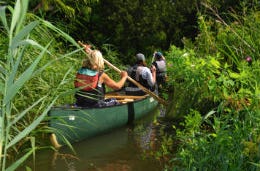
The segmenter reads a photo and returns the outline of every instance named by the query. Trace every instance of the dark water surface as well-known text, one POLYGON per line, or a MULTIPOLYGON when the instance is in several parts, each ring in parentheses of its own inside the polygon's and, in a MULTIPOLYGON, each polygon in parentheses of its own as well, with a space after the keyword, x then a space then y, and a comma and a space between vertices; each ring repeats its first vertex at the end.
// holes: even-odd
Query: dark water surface
POLYGON ((66 147, 61 148, 57 153, 51 150, 42 150, 36 154, 35 169, 30 162, 28 165, 34 170, 39 171, 147 171, 158 171, 163 170, 161 164, 156 160, 152 158, 147 158, 143 151, 148 151, 155 150, 151 144, 155 144, 158 139, 156 137, 156 127, 154 126, 154 122, 158 116, 162 115, 162 114, 158 107, 155 111, 144 118, 135 122, 135 124, 126 126, 112 131, 108 133, 94 137, 72 145, 76 153, 74 155, 70 148, 66 147))

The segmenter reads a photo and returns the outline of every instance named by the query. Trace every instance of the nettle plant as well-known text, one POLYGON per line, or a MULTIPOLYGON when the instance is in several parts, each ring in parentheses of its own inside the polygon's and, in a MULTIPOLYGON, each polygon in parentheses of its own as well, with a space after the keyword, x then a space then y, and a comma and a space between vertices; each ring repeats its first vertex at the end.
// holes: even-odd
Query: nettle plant
POLYGON ((257 94, 259 94, 259 79, 257 75, 259 74, 259 63, 256 59, 253 64, 250 64, 244 60, 242 60, 238 63, 235 71, 232 65, 227 62, 224 62, 224 57, 220 53, 213 55, 198 56, 193 50, 179 49, 173 46, 167 55, 167 61, 170 66, 168 70, 169 80, 173 86, 174 91, 173 95, 173 99, 169 108, 169 114, 176 117, 188 114, 190 109, 199 110, 203 115, 212 110, 217 110, 217 108, 225 108, 225 110, 229 110, 229 108, 236 110, 249 106, 249 104, 257 104, 257 94))
POLYGON ((210 55, 202 57, 196 56, 195 52, 191 50, 190 51, 177 49, 179 48, 172 47, 172 48, 167 55, 167 59, 168 65, 172 65, 168 71, 170 79, 174 89, 172 104, 170 105, 172 108, 173 116, 182 116, 188 113, 191 108, 199 110, 203 113, 207 112, 213 106, 219 101, 220 91, 219 93, 218 89, 222 89, 216 83, 219 76, 221 72, 221 68, 219 60, 220 56, 216 58, 210 55))
POLYGON ((169 115, 184 118, 184 123, 179 123, 182 127, 177 130, 177 138, 180 143, 178 148, 177 157, 173 157, 173 166, 180 164, 180 167, 192 169, 193 168, 215 170, 222 170, 226 168, 237 169, 249 168, 256 169, 260 164, 256 164, 259 159, 259 126, 259 77, 259 61, 255 61, 251 64, 243 60, 237 63, 236 71, 228 62, 223 62, 223 58, 219 55, 214 56, 206 55, 202 57, 197 56, 192 50, 181 50, 173 47, 167 57, 169 65, 173 65, 169 69, 169 71, 174 89, 174 96, 170 108, 169 115), (222 162, 221 165, 216 164, 222 162))

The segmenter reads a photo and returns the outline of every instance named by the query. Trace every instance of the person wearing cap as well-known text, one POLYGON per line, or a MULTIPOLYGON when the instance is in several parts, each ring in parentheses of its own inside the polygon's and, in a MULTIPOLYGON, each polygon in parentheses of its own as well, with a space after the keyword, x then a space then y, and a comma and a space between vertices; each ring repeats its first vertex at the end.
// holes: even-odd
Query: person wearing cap
MULTIPOLYGON (((127 72, 122 70, 121 75, 121 79, 117 82, 110 78, 104 71, 104 60, 102 54, 99 50, 92 50, 90 49, 90 45, 84 45, 86 53, 87 53, 87 57, 83 62, 82 67, 78 70, 76 74, 76 78, 74 82, 74 86, 78 89, 76 93, 75 94, 76 101, 76 105, 82 107, 100 107, 106 104, 109 101, 106 99, 104 99, 105 89, 105 85, 115 90, 119 90, 123 87, 128 76, 127 72)), ((116 104, 116 102, 111 103, 111 100, 109 104, 116 104)))
MULTIPOLYGON (((142 53, 138 53, 137 55, 136 53, 136 62, 133 66, 128 69, 128 75, 136 81, 142 85, 146 88, 152 91, 154 91, 156 86, 156 69, 154 66, 150 69, 146 66, 145 57, 142 53)), ((141 89, 131 82, 128 82, 128 86, 125 88, 127 96, 128 95, 145 95, 146 93, 141 89)))
POLYGON ((154 60, 152 64, 156 69, 156 78, 157 84, 160 90, 160 88, 161 88, 165 85, 166 81, 167 74, 166 73, 167 71, 166 62, 165 58, 161 52, 155 52, 153 56, 154 58, 154 60))

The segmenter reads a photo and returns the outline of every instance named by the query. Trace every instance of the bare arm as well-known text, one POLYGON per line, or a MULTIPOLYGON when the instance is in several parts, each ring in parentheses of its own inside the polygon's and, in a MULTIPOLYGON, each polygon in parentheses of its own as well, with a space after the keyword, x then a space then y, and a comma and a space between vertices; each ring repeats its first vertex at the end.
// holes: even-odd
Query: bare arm
POLYGON ((77 42, 85 48, 85 52, 88 54, 89 54, 94 50, 91 49, 91 45, 87 44, 84 44, 80 41, 77 42))
POLYGON ((156 67, 153 65, 152 64, 151 71, 153 80, 153 84, 155 84, 156 80, 156 67))
POLYGON ((102 74, 100 81, 104 83, 107 86, 115 90, 121 89, 125 83, 126 80, 128 75, 127 72, 123 71, 121 73, 121 79, 117 82, 116 82, 112 79, 105 73, 102 74))

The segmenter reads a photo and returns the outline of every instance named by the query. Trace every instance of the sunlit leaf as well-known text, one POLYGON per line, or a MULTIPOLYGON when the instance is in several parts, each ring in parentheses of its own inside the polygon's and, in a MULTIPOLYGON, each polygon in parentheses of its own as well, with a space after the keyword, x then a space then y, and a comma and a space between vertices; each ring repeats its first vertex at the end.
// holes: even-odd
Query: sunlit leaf
POLYGON ((4 95, 3 94, 4 90, 4 83, 0 81, 0 94, 4 95))
POLYGON ((217 112, 213 110, 209 112, 204 116, 204 119, 208 119, 210 117, 217 112))
POLYGON ((18 43, 17 46, 28 45, 29 45, 39 48, 41 50, 47 52, 45 53, 50 53, 46 48, 42 46, 38 43, 35 41, 31 39, 25 39, 27 40, 23 40, 18 43))
POLYGON ((232 85, 230 86, 234 86, 234 84, 235 84, 233 80, 227 80, 223 82, 225 83, 224 84, 227 86, 232 85))
POLYGON ((9 48, 14 49, 19 45, 19 44, 21 40, 28 36, 31 31, 39 24, 39 21, 35 21, 33 22, 32 22, 26 26, 12 39, 11 43, 11 47, 9 48))
POLYGON ((5 28, 7 32, 8 34, 9 32, 9 28, 7 23, 5 9, 6 11, 6 6, 0 6, 0 17, 5 28))
POLYGON ((8 102, 14 98, 14 97, 24 84, 24 83, 30 79, 33 74, 34 71, 47 50, 48 45, 42 52, 29 67, 25 70, 13 84, 9 85, 8 86, 6 95, 3 100, 3 104, 6 105, 4 104, 10 103, 8 102))
POLYGON ((229 72, 230 77, 236 79, 240 78, 240 74, 233 72, 229 72))
POLYGON ((38 18, 43 24, 49 28, 57 33, 70 42, 77 47, 80 47, 78 43, 69 35, 58 28, 54 26, 54 25, 47 21, 40 18, 38 18))
POLYGON ((15 79, 16 74, 22 58, 24 54, 25 48, 24 46, 22 50, 21 48, 21 51, 18 56, 18 58, 17 58, 15 63, 12 69, 12 71, 9 75, 7 82, 7 88, 11 85, 12 85, 15 79))
POLYGON ((13 35, 13 31, 16 26, 20 16, 21 10, 21 1, 19 0, 17 0, 16 5, 15 3, 15 7, 13 11, 12 20, 10 30, 10 34, 13 35))
POLYGON ((15 34, 16 34, 21 30, 19 29, 24 26, 22 25, 25 23, 23 23, 27 13, 27 11, 29 0, 21 0, 21 9, 19 19, 17 23, 16 28, 15 34))
POLYGON ((30 167, 26 166, 26 171, 32 171, 32 169, 30 167))

